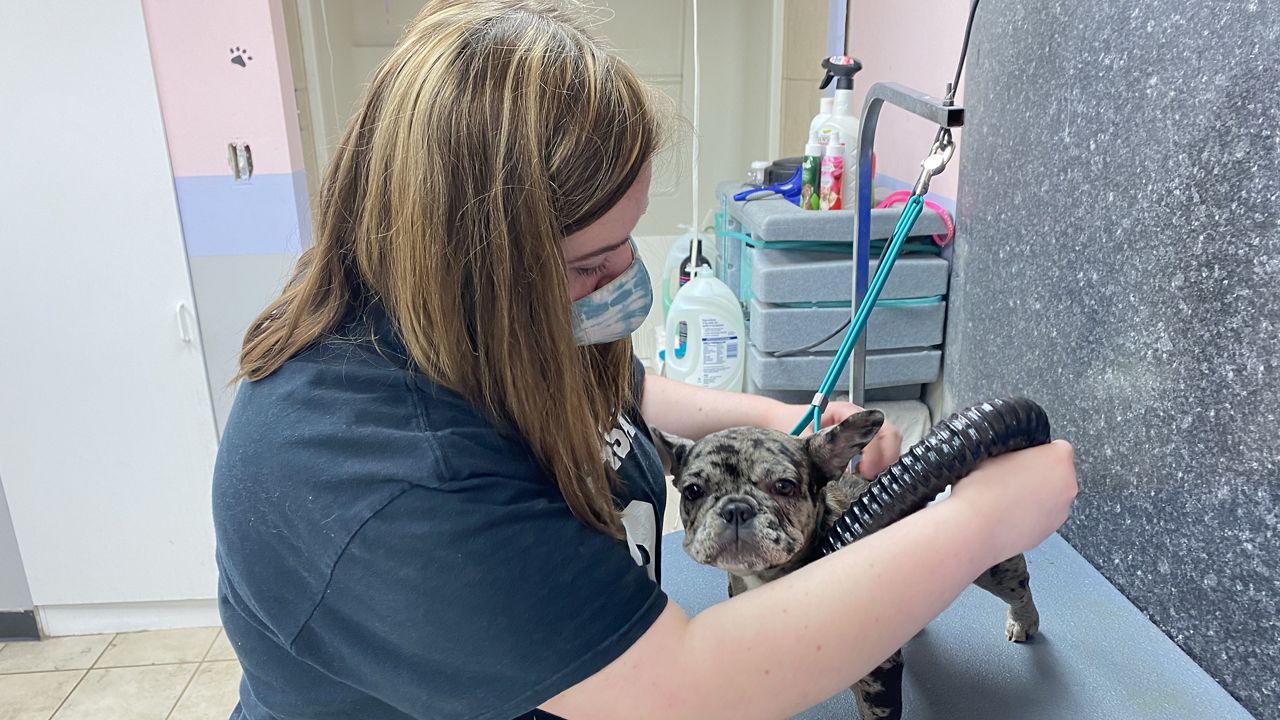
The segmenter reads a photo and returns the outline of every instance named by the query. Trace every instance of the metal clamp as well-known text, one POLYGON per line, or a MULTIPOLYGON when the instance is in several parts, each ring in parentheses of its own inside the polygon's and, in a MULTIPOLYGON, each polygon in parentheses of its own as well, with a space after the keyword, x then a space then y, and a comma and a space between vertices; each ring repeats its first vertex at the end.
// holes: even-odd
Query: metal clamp
POLYGON ((932 177, 942 173, 954 154, 955 146, 949 129, 941 128, 928 156, 921 163, 922 171, 913 189, 913 194, 919 196, 927 194, 932 177))
POLYGON ((829 398, 819 390, 814 396, 810 403, 811 407, 815 408, 819 416, 828 409, 829 398))

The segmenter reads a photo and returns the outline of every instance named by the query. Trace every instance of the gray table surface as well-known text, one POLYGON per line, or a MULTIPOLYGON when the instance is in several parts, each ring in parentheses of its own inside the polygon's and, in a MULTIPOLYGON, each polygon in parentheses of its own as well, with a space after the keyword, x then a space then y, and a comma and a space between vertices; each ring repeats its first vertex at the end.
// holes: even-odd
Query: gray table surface
MULTIPOLYGON (((907 720, 1029 719, 1151 720, 1250 719, 1250 715, 1057 534, 1028 555, 1033 590, 1041 616, 1041 636, 1022 646, 1003 639, 1004 605, 991 595, 972 587, 905 647, 904 716, 907 720)), ((726 598, 724 573, 695 563, 681 549, 681 533, 663 538, 663 586, 673 600, 692 615, 726 598)), ((796 717, 807 720, 856 718, 851 693, 845 692, 796 717)))

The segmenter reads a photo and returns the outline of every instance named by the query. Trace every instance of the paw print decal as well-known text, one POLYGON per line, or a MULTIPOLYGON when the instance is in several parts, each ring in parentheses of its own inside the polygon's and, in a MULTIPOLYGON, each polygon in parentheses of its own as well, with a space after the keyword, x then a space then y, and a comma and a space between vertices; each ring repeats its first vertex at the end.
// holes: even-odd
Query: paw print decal
POLYGON ((249 52, 245 49, 237 46, 230 49, 231 56, 230 62, 243 68, 247 66, 247 62, 252 60, 253 58, 247 54, 249 52))

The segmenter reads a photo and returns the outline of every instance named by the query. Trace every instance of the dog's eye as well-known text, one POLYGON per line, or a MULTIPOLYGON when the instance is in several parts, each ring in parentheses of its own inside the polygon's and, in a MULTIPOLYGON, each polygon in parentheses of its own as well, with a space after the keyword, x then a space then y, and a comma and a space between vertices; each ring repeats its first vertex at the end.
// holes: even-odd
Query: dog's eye
POLYGON ((784 479, 774 482, 774 490, 777 494, 788 497, 793 496, 798 489, 798 485, 794 481, 787 479, 784 479))
POLYGON ((696 483, 692 483, 685 486, 681 491, 683 498, 689 502, 694 502, 700 499, 705 495, 705 491, 703 487, 696 483))

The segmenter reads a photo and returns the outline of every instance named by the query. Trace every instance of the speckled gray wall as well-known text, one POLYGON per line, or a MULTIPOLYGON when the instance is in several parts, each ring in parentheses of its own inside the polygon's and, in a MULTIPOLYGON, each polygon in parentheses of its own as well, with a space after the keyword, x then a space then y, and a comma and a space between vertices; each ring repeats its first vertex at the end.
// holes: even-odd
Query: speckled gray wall
POLYGON ((1280 223, 1280 6, 1276 0, 1118 3, 1110 0, 1032 3, 986 0, 979 7, 967 77, 968 128, 963 132, 956 250, 946 353, 946 403, 951 407, 1007 392, 1023 392, 1047 406, 1057 432, 1077 444, 1082 490, 1065 536, 1148 616, 1261 720, 1280 720, 1280 223))

